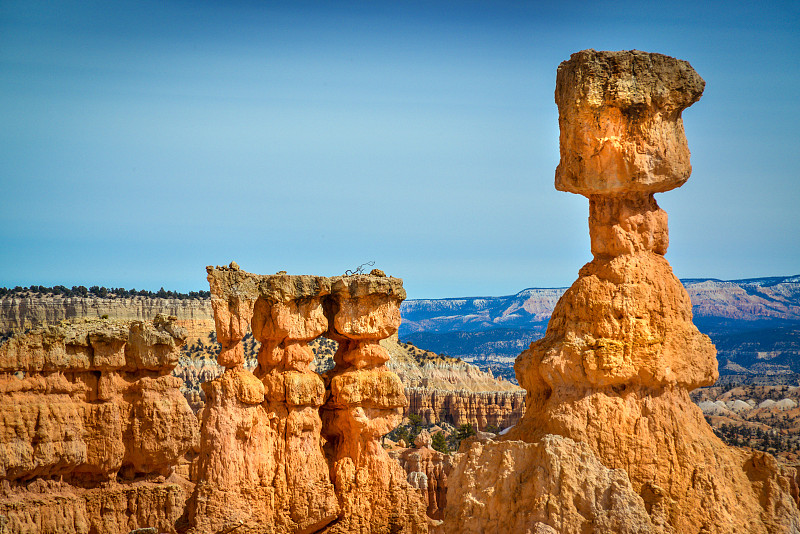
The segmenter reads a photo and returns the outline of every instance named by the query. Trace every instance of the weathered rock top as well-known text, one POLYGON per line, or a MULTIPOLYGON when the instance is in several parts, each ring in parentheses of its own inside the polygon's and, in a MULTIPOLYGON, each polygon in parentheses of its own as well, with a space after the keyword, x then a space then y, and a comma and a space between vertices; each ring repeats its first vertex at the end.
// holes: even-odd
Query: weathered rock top
POLYGON ((271 275, 262 275, 250 273, 242 270, 233 261, 230 267, 207 267, 208 278, 213 298, 239 297, 250 300, 254 300, 260 297, 273 302, 287 302, 298 299, 320 297, 340 294, 353 299, 370 295, 394 297, 401 301, 405 299, 406 293, 403 287, 402 279, 386 276, 377 270, 372 273, 347 276, 326 277, 309 275, 289 275, 284 271, 271 275))
POLYGON ((557 97, 561 96, 563 102, 578 101, 594 107, 614 106, 623 109, 634 108, 638 106, 650 106, 666 110, 682 110, 699 100, 703 92, 705 82, 687 61, 656 53, 650 53, 637 50, 625 51, 597 51, 590 49, 571 54, 570 59, 561 63, 557 72, 557 97))
POLYGON ((667 191, 685 183, 691 173, 689 151, 684 132, 681 112, 699 99, 706 84, 688 62, 660 54, 637 51, 597 51, 589 49, 575 53, 558 67, 555 96, 559 111, 561 161, 556 171, 556 189, 584 195, 636 192, 651 193, 667 191))
POLYGON ((158 314, 153 321, 122 321, 86 318, 33 328, 28 333, 14 335, 0 346, 0 372, 107 371, 134 371, 144 369, 168 373, 177 365, 180 347, 185 343, 186 330, 176 324, 176 317, 158 314))

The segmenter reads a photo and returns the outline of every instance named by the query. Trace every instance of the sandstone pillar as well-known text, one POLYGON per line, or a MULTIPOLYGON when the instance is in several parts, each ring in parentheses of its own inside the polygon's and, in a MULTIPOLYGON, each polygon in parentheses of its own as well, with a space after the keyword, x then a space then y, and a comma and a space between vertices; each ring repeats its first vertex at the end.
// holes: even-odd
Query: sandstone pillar
POLYGON ((387 370, 384 364, 389 360, 388 351, 378 343, 396 332, 400 323, 399 304, 406 296, 399 279, 369 275, 358 275, 333 279, 329 313, 332 319, 327 335, 340 343, 334 358, 336 364, 327 377, 331 396, 323 408, 323 432, 328 441, 332 477, 342 510, 338 521, 328 532, 368 533, 375 532, 427 532, 425 507, 416 491, 408 485, 405 473, 396 461, 390 458, 379 442, 380 438, 398 425, 402 418, 402 409, 407 403, 402 383, 396 374, 387 370))
POLYGON ((189 516, 197 534, 226 531, 235 527, 248 532, 377 532, 397 527, 399 532, 426 532, 424 507, 414 489, 408 486, 401 468, 387 456, 377 440, 398 424, 406 401, 399 378, 383 366, 390 356, 377 342, 395 332, 400 322, 399 303, 404 296, 401 279, 365 275, 333 278, 311 276, 259 275, 243 272, 233 263, 227 268, 208 268, 218 339, 222 346, 219 362, 228 367, 222 377, 202 385, 207 396, 201 431, 201 454, 194 497, 189 516), (308 368, 314 356, 307 343, 320 335, 327 335, 341 342, 336 367, 326 381, 308 368), (244 368, 241 342, 249 326, 261 346, 254 374, 244 368), (325 417, 319 415, 325 400, 325 417), (323 450, 324 437, 331 440, 323 450))
POLYGON ((230 268, 207 269, 215 318, 217 340, 222 347, 217 361, 226 368, 222 376, 201 385, 206 396, 201 425, 201 454, 193 477, 196 481, 195 491, 189 507, 189 516, 196 533, 209 533, 223 531, 238 525, 271 524, 274 513, 274 489, 270 484, 276 469, 276 462, 270 444, 275 438, 261 404, 264 400, 264 385, 248 370, 244 368, 244 350, 241 342, 248 330, 258 292, 255 284, 233 262, 230 268))
POLYGON ((274 448, 275 459, 282 466, 275 474, 274 486, 287 489, 279 495, 283 501, 279 507, 277 523, 292 526, 301 532, 315 532, 336 518, 339 508, 320 441, 322 423, 319 414, 319 408, 325 400, 325 387, 321 378, 308 368, 315 355, 306 343, 327 331, 328 321, 324 313, 323 297, 327 292, 327 280, 315 277, 278 275, 269 278, 256 303, 252 325, 255 338, 262 343, 255 372, 265 385, 265 401, 263 405, 277 438, 274 448))
POLYGON ((228 368, 221 377, 202 385, 208 399, 202 417, 201 440, 202 456, 198 464, 197 485, 190 512, 191 521, 197 533, 218 532, 241 525, 249 532, 315 532, 336 517, 338 507, 322 453, 318 409, 325 397, 322 380, 308 370, 310 349, 304 344, 328 328, 319 297, 327 293, 326 285, 318 277, 264 276, 246 273, 233 263, 229 268, 207 268, 218 338, 222 346, 218 362, 228 368), (256 375, 243 367, 244 355, 241 341, 251 326, 255 338, 262 342, 256 375))
POLYGON ((578 279, 556 304, 545 336, 520 355, 514 365, 519 382, 528 392, 525 415, 500 444, 475 445, 453 473, 445 517, 452 520, 449 532, 476 532, 486 526, 559 532, 760 533, 796 532, 800 526, 793 470, 758 460, 765 455, 727 447, 713 432, 687 394, 693 388, 712 384, 718 377, 714 346, 693 324, 690 298, 664 258, 668 244, 667 216, 652 196, 684 184, 691 172, 681 112, 700 98, 705 83, 687 62, 658 54, 585 50, 575 54, 558 68, 555 96, 559 111, 561 161, 556 171, 555 188, 587 196, 590 204, 589 228, 594 259, 580 270, 578 279), (526 501, 478 522, 469 518, 496 505, 513 493, 527 495, 526 501), (499 492, 489 488, 479 475, 491 466, 500 467, 499 492), (758 474, 747 465, 761 465, 758 474))
POLYGON ((727 447, 716 437, 687 393, 694 388, 713 384, 718 376, 714 346, 692 323, 691 300, 664 257, 668 246, 667 214, 656 204, 653 194, 680 187, 692 173, 681 112, 700 98, 705 84, 687 62, 657 54, 638 52, 597 52, 590 50, 577 53, 559 67, 555 95, 559 110, 561 161, 556 171, 556 189, 588 196, 590 203, 589 223, 593 261, 581 269, 579 278, 558 302, 544 337, 516 360, 517 377, 529 393, 527 412, 511 437, 537 437, 554 433, 588 444, 605 466, 626 470, 634 490, 641 495, 654 527, 677 532, 775 532, 746 473, 741 468, 748 453, 727 447))

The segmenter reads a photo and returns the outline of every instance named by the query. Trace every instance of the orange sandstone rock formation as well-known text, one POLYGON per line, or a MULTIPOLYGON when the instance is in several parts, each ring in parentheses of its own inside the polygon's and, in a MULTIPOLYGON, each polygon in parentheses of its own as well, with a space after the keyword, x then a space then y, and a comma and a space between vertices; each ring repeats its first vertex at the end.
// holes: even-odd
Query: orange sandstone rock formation
POLYGON ((543 532, 775 533, 800 532, 795 470, 781 467, 768 455, 728 447, 716 437, 687 393, 692 389, 713 383, 718 377, 714 346, 693 325, 690 299, 663 256, 668 246, 667 217, 652 195, 682 185, 691 172, 680 112, 699 99, 705 84, 688 63, 655 53, 586 51, 575 54, 558 68, 556 93, 561 131, 561 161, 556 172, 556 188, 588 196, 590 203, 589 228, 594 259, 580 270, 579 278, 557 303, 545 336, 518 357, 515 368, 520 384, 528 391, 526 414, 501 443, 474 444, 451 474, 444 530, 448 532, 516 531, 543 532), (499 481, 486 475, 499 469, 499 481))
POLYGON ((388 351, 378 342, 396 333, 401 321, 399 306, 405 295, 401 280, 380 276, 353 276, 333 279, 328 309, 332 316, 331 327, 327 335, 340 344, 334 358, 336 365, 326 376, 330 397, 323 407, 323 434, 327 439, 332 466, 331 473, 342 509, 339 520, 329 532, 366 533, 385 531, 427 532, 425 509, 419 496, 407 483, 405 473, 396 461, 389 457, 378 440, 401 423, 403 408, 408 404, 400 378, 384 366, 391 359, 388 351))
POLYGON ((427 513, 428 517, 436 520, 441 519, 446 503, 448 481, 448 476, 453 466, 453 456, 434 450, 431 446, 433 437, 424 429, 415 439, 413 448, 403 450, 398 456, 398 460, 407 474, 407 478, 410 484, 420 490, 424 501, 428 504, 427 513))
POLYGON ((198 465, 196 493, 190 507, 190 518, 197 532, 218 532, 241 525, 255 532, 315 532, 337 518, 339 508, 319 439, 321 427, 318 408, 324 402, 325 389, 321 379, 308 369, 310 350, 305 343, 327 330, 327 320, 322 311, 321 297, 329 293, 329 284, 320 277, 262 276, 252 275, 236 268, 208 269, 218 338, 222 347, 218 360, 226 369, 222 376, 203 385, 207 400, 202 416, 201 458, 198 465), (244 354, 241 342, 251 325, 254 336, 262 343, 255 374, 244 368, 244 354))
POLYGON ((207 400, 202 417, 201 457, 197 467, 197 485, 189 514, 195 533, 221 532, 234 527, 250 532, 374 532, 392 529, 402 532, 427 532, 424 507, 417 492, 409 486, 399 465, 391 460, 377 441, 398 424, 406 401, 400 380, 383 366, 390 356, 377 342, 395 332, 400 321, 399 304, 405 296, 400 279, 369 275, 330 278, 281 274, 266 276, 249 274, 232 264, 230 268, 208 268, 218 339, 222 347, 218 362, 227 368, 223 376, 203 385, 207 400), (314 356, 307 343, 322 334, 339 342, 335 368, 323 379, 308 368, 314 356), (261 345, 256 369, 252 373, 243 367, 244 357, 241 342, 249 327, 261 345))
POLYGON ((175 532, 175 524, 182 514, 190 484, 176 472, 198 440, 198 422, 179 390, 180 380, 169 375, 178 360, 179 348, 185 340, 185 331, 175 325, 175 317, 159 316, 153 322, 88 320, 36 328, 26 334, 13 336, 0 347, 0 516, 4 517, 6 532, 125 533, 137 527, 152 526, 163 532, 175 532))
POLYGON ((483 430, 489 427, 504 429, 517 423, 524 412, 525 404, 525 391, 472 391, 465 389, 448 390, 416 387, 409 387, 404 391, 409 400, 408 413, 419 415, 427 423, 435 424, 445 420, 456 426, 471 424, 476 430, 483 430))

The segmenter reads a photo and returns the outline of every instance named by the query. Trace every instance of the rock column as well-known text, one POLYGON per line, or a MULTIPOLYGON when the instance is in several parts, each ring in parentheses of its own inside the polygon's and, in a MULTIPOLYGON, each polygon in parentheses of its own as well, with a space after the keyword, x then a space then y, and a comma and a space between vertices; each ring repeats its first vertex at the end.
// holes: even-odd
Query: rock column
MULTIPOLYGON (((797 523, 797 509, 789 495, 776 493, 767 498, 741 467, 749 453, 728 447, 717 438, 688 394, 692 389, 713 384, 718 376, 714 346, 692 323, 691 300, 664 257, 668 246, 667 214, 658 207, 653 194, 680 187, 692 174, 681 112, 700 98, 705 83, 687 62, 662 55, 639 52, 597 52, 590 50, 577 53, 558 68, 555 96, 559 111, 561 161, 556 171, 556 188, 588 197, 590 210, 589 224, 593 261, 581 268, 579 278, 557 303, 545 337, 520 356, 515 366, 520 383, 529 391, 526 415, 510 437, 529 439, 555 433, 587 444, 606 467, 624 469, 644 503, 654 529, 669 532, 778 532, 774 522, 797 523), (789 508, 776 513, 762 506, 772 499, 789 508)), ((776 487, 789 481, 776 471, 771 476, 776 487)))
POLYGON ((262 280, 261 295, 256 302, 252 325, 255 338, 262 343, 255 372, 265 385, 265 401, 263 405, 277 439, 274 446, 276 462, 282 467, 276 471, 273 486, 286 489, 279 495, 283 502, 277 511, 276 523, 287 526, 300 532, 315 532, 337 518, 339 508, 320 441, 322 423, 319 414, 319 408, 325 400, 325 387, 321 378, 308 368, 315 355, 306 343, 327 331, 329 322, 324 313, 323 298, 330 289, 326 279, 320 277, 277 275, 262 280))
POLYGON ((525 415, 500 444, 475 445, 454 471, 445 516, 452 519, 449 532, 492 530, 556 532, 760 533, 797 532, 800 526, 794 470, 778 468, 774 461, 762 461, 764 455, 726 446, 714 433, 688 395, 691 389, 712 384, 718 377, 714 346, 693 324, 690 298, 664 258, 668 245, 667 216, 652 196, 684 184, 691 172, 681 112, 700 98, 705 83, 687 62, 658 54, 585 50, 575 54, 558 68, 555 97, 559 108, 561 162, 556 171, 555 188, 587 196, 590 206, 589 228, 594 259, 580 270, 578 279, 557 302, 544 338, 535 342, 517 358, 515 369, 519 382, 528 392, 525 415), (499 468, 493 488, 481 479, 481 472, 499 468), (501 504, 512 494, 528 496, 519 503, 501 504), (501 513, 484 514, 494 506, 501 513))
POLYGON ((401 320, 399 306, 406 295, 400 280, 383 276, 357 275, 332 280, 329 314, 332 319, 327 335, 339 343, 339 348, 334 357, 335 365, 326 378, 331 394, 323 409, 323 432, 329 443, 332 477, 342 510, 338 521, 329 532, 367 533, 376 532, 427 532, 425 508, 418 493, 408 485, 405 473, 396 461, 390 458, 381 445, 380 438, 396 427, 402 420, 402 410, 407 404, 403 385, 398 376, 384 366, 391 356, 378 342, 397 332, 401 320))
POLYGON ((399 303, 405 296, 400 279, 371 275, 330 278, 310 276, 257 275, 241 271, 233 262, 230 267, 208 269, 218 337, 222 347, 218 361, 227 368, 222 377, 202 385, 208 398, 202 417, 201 450, 195 495, 190 508, 190 518, 197 534, 241 529, 245 532, 423 532, 427 530, 424 507, 416 491, 409 486, 399 465, 388 457, 378 440, 399 424, 406 401, 400 379, 383 366, 390 356, 378 341, 396 332, 400 322, 399 303), (307 342, 325 334, 341 342, 335 367, 325 381, 308 367, 314 356, 307 342), (249 326, 261 346, 254 374, 244 368, 241 342, 249 326))
POLYGON ((249 329, 258 293, 257 282, 232 263, 230 268, 214 269, 208 267, 208 278, 211 289, 217 339, 221 346, 218 362, 226 368, 222 376, 202 385, 207 400, 201 418, 201 454, 193 477, 196 481, 195 491, 189 506, 189 518, 197 534, 222 532, 241 527, 250 532, 269 532, 261 526, 274 524, 276 496, 272 481, 278 468, 273 447, 276 437, 262 404, 265 398, 263 383, 244 367, 244 353, 242 341, 249 329))

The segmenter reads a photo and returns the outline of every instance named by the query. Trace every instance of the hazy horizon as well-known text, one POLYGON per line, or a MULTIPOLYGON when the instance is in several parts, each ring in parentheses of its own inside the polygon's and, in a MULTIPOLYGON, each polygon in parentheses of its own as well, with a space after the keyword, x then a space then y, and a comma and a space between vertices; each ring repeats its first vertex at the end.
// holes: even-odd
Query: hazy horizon
POLYGON ((793 131, 800 120, 800 5, 777 1, 761 7, 744 2, 662 2, 652 9, 641 3, 395 2, 193 3, 169 2, 4 2, 0 7, 0 174, 5 193, 0 214, 0 286, 75 285, 194 291, 206 290, 205 265, 237 262, 249 272, 336 275, 367 262, 403 280, 410 299, 513 294, 526 287, 568 287, 590 257, 585 197, 554 191, 553 176, 558 160, 558 126, 553 94, 557 65, 579 49, 639 49, 687 59, 707 83, 702 99, 683 113, 694 173, 683 188, 655 196, 670 217, 670 248, 666 256, 679 278, 743 279, 800 274, 800 188, 796 175, 800 160, 793 131))
MULTIPOLYGON (((415 300, 455 300, 472 299, 512 297, 525 291, 532 290, 566 290, 572 284, 561 286, 531 286, 523 288, 516 292, 500 295, 477 294, 465 295, 456 295, 430 298, 426 297, 408 297, 404 302, 415 300)), ((800 273, 792 275, 769 276, 740 279, 724 280, 710 277, 690 278, 682 278, 681 283, 689 282, 710 280, 715 281, 735 283, 767 279, 780 279, 800 277, 800 273)), ((159 293, 162 289, 167 292, 185 293, 202 291, 208 294, 208 288, 204 288, 184 291, 177 291, 172 288, 162 286, 156 289, 127 287, 112 284, 111 286, 99 286, 109 290, 120 288, 130 291, 135 289, 137 292, 142 290, 154 293, 159 293)), ((12 287, 0 286, 13 291, 17 287, 22 287, 22 289, 29 289, 29 286, 18 286, 12 287)), ((97 284, 88 285, 80 284, 88 290, 97 284)), ((53 288, 51 286, 42 286, 39 284, 32 284, 36 286, 53 288)), ((65 286, 68 290, 79 286, 65 286)), ((150 298, 158 298, 157 294, 150 298)))

